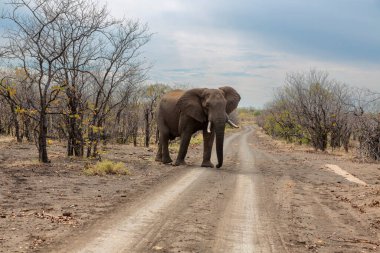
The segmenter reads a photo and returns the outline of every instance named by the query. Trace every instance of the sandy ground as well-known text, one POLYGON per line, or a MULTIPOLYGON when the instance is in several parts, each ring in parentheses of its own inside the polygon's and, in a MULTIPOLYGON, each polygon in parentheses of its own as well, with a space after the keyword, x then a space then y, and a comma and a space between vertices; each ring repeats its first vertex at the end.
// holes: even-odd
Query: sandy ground
POLYGON ((97 219, 106 218, 120 205, 133 202, 137 200, 154 185, 158 184, 173 176, 174 167, 161 165, 154 162, 154 149, 124 145, 108 145, 102 153, 102 158, 125 162, 131 174, 124 176, 110 175, 105 177, 84 175, 83 170, 86 164, 97 162, 84 159, 74 159, 66 158, 63 143, 55 143, 49 147, 49 152, 52 163, 45 165, 39 164, 35 146, 31 144, 17 144, 13 139, 1 137, 0 142, 0 252, 33 252, 58 242, 66 236, 77 233, 97 219))
POLYGON ((0 251, 5 252, 378 252, 380 247, 380 164, 360 163, 351 156, 340 153, 316 152, 307 148, 289 145, 271 139, 254 126, 247 126, 238 132, 230 134, 225 141, 225 163, 221 169, 200 168, 201 150, 198 146, 190 148, 188 166, 173 167, 158 164, 153 161, 154 154, 151 150, 126 146, 111 146, 104 156, 126 162, 132 175, 124 176, 90 177, 83 175, 82 170, 85 161, 71 161, 63 156, 64 149, 58 145, 51 147, 53 164, 41 166, 32 159, 35 151, 33 146, 15 144, 7 141, 0 143, 0 177, 1 181, 0 196, 0 251), (358 184, 328 169, 327 164, 337 166, 366 184, 358 184))

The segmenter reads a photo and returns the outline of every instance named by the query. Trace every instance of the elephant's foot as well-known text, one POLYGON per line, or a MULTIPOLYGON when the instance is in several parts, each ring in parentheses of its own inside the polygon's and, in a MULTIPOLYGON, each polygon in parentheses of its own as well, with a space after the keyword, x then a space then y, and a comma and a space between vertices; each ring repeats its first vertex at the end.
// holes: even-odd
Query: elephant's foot
POLYGON ((210 161, 203 161, 201 165, 201 167, 209 167, 213 168, 214 166, 214 164, 210 161))
POLYGON ((174 166, 187 165, 187 163, 183 160, 175 160, 177 161, 173 164, 174 166))
POLYGON ((172 159, 169 157, 164 158, 164 156, 161 160, 163 164, 167 164, 172 163, 172 159))

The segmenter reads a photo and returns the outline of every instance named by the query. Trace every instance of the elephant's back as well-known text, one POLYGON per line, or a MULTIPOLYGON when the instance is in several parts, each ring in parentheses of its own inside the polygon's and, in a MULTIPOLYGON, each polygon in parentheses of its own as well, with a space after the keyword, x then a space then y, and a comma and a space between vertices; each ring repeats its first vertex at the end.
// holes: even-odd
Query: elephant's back
POLYGON ((179 109, 176 105, 179 98, 184 94, 184 90, 173 90, 163 95, 159 104, 157 119, 158 119, 158 123, 160 131, 167 129, 170 133, 174 137, 179 135, 178 131, 179 113, 180 115, 179 109))
POLYGON ((177 90, 173 90, 169 92, 164 95, 163 94, 162 100, 169 101, 167 102, 174 101, 176 103, 180 97, 184 94, 185 91, 184 90, 176 89, 177 90))
POLYGON ((161 99, 160 106, 160 110, 162 110, 165 112, 167 112, 172 111, 176 109, 176 104, 177 102, 184 92, 183 90, 174 90, 165 94, 161 99))

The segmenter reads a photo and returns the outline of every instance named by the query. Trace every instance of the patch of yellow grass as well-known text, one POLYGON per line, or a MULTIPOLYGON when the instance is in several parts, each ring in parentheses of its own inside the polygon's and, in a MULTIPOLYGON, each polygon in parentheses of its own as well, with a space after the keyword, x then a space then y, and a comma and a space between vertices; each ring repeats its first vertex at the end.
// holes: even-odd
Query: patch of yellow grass
POLYGON ((179 152, 180 142, 178 141, 172 141, 171 143, 170 141, 169 150, 171 153, 177 153, 179 152))
POLYGON ((203 135, 201 134, 197 134, 191 138, 190 143, 192 145, 199 145, 203 143, 203 135))
POLYGON ((0 135, 0 144, 3 143, 10 143, 16 140, 14 139, 16 138, 9 136, 4 136, 0 135))
POLYGON ((116 162, 118 163, 109 160, 105 160, 103 161, 97 162, 96 164, 92 165, 87 165, 83 171, 85 175, 92 176, 96 175, 103 176, 111 174, 116 175, 125 175, 129 174, 129 170, 126 168, 125 164, 121 162, 116 162))
POLYGON ((30 165, 36 166, 40 165, 40 161, 39 163, 38 159, 31 159, 27 160, 22 160, 10 161, 6 164, 4 165, 7 167, 15 167, 32 166, 30 165))

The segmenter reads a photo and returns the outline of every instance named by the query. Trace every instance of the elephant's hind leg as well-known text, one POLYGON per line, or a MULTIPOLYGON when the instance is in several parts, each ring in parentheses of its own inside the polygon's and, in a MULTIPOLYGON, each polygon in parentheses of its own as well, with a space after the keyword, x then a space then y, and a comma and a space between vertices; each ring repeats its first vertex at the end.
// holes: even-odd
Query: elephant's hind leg
MULTIPOLYGON (((160 143, 159 152, 161 148, 161 162, 165 164, 171 163, 172 161, 172 159, 170 158, 168 146, 169 136, 167 134, 163 134, 163 132, 160 136, 160 143)), ((157 155, 159 154, 158 152, 157 155)))
POLYGON ((155 161, 160 162, 162 162, 162 145, 160 140, 158 144, 158 149, 155 159, 155 161))

